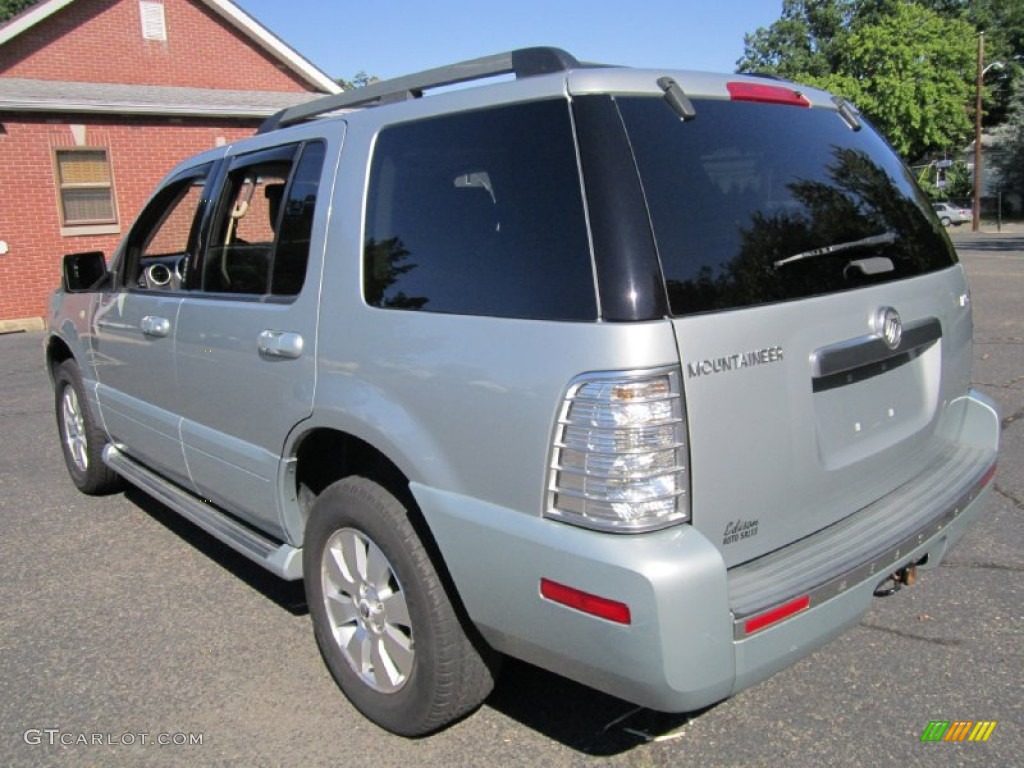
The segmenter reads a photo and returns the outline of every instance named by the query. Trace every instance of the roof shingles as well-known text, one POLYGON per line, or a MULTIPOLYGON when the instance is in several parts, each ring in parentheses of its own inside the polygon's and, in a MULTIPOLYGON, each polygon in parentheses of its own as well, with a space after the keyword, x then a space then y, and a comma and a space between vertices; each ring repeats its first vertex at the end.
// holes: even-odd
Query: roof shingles
POLYGON ((99 113, 232 117, 266 117, 281 109, 311 100, 318 94, 295 92, 240 91, 160 86, 146 86, 100 83, 69 82, 0 77, 0 111, 99 113))

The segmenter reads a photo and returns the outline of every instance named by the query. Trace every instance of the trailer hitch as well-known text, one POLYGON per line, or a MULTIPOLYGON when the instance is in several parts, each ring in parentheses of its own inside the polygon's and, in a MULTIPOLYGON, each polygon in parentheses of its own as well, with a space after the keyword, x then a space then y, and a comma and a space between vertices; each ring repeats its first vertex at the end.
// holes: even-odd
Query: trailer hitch
POLYGON ((879 597, 885 597, 893 595, 897 592, 904 586, 913 586, 916 580, 916 568, 917 564, 913 563, 903 567, 893 572, 879 583, 874 590, 874 596, 879 597))

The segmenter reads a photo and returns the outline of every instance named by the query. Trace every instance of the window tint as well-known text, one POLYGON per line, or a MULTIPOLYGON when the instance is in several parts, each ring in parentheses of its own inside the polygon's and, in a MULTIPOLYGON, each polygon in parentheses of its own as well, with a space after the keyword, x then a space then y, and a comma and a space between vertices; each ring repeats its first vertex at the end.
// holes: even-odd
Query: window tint
POLYGON ((909 277, 954 264, 955 254, 934 221, 928 203, 894 153, 869 126, 855 132, 832 110, 724 101, 697 101, 697 119, 684 122, 659 98, 618 98, 643 182, 673 314, 683 314, 793 299, 909 277))
POLYGON ((312 142, 304 147, 287 195, 281 215, 278 240, 273 260, 271 283, 271 294, 286 296, 299 294, 305 279, 310 248, 313 219, 326 148, 323 142, 312 142))
POLYGON ((295 295, 300 291, 305 278, 313 216, 324 157, 324 145, 318 141, 305 146, 296 165, 295 158, 300 155, 298 144, 236 158, 221 193, 209 244, 204 258, 202 288, 206 292, 260 295, 295 295))
POLYGON ((366 225, 364 288, 366 301, 376 307, 449 313, 589 321, 596 317, 594 283, 568 106, 561 100, 481 110, 386 128, 378 138, 370 176, 366 225))
POLYGON ((178 290, 185 287, 195 235, 196 215, 203 201, 203 191, 209 166, 205 166, 174 181, 159 192, 141 214, 129 237, 126 263, 125 284, 129 287, 150 290, 178 290))

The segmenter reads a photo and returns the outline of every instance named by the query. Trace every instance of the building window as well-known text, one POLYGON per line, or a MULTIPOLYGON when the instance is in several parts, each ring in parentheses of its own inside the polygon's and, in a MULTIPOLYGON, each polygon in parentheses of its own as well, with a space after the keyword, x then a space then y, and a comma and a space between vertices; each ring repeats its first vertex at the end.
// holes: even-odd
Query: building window
POLYGON ((150 2, 146 0, 140 0, 140 12, 143 38, 147 40, 167 41, 167 34, 164 7, 161 2, 150 2))
POLYGON ((115 224, 117 220, 110 165, 106 149, 75 149, 56 149, 56 171, 62 227, 72 227, 115 224))

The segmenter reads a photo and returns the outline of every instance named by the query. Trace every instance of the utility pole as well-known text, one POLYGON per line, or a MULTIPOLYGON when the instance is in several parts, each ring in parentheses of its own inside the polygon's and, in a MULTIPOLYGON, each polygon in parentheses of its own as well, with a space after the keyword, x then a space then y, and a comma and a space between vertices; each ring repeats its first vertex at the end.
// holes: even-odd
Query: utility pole
POLYGON ((979 232, 980 218, 980 203, 982 187, 982 96, 984 69, 984 31, 978 35, 975 118, 974 184, 973 192, 972 223, 972 232, 979 232))

